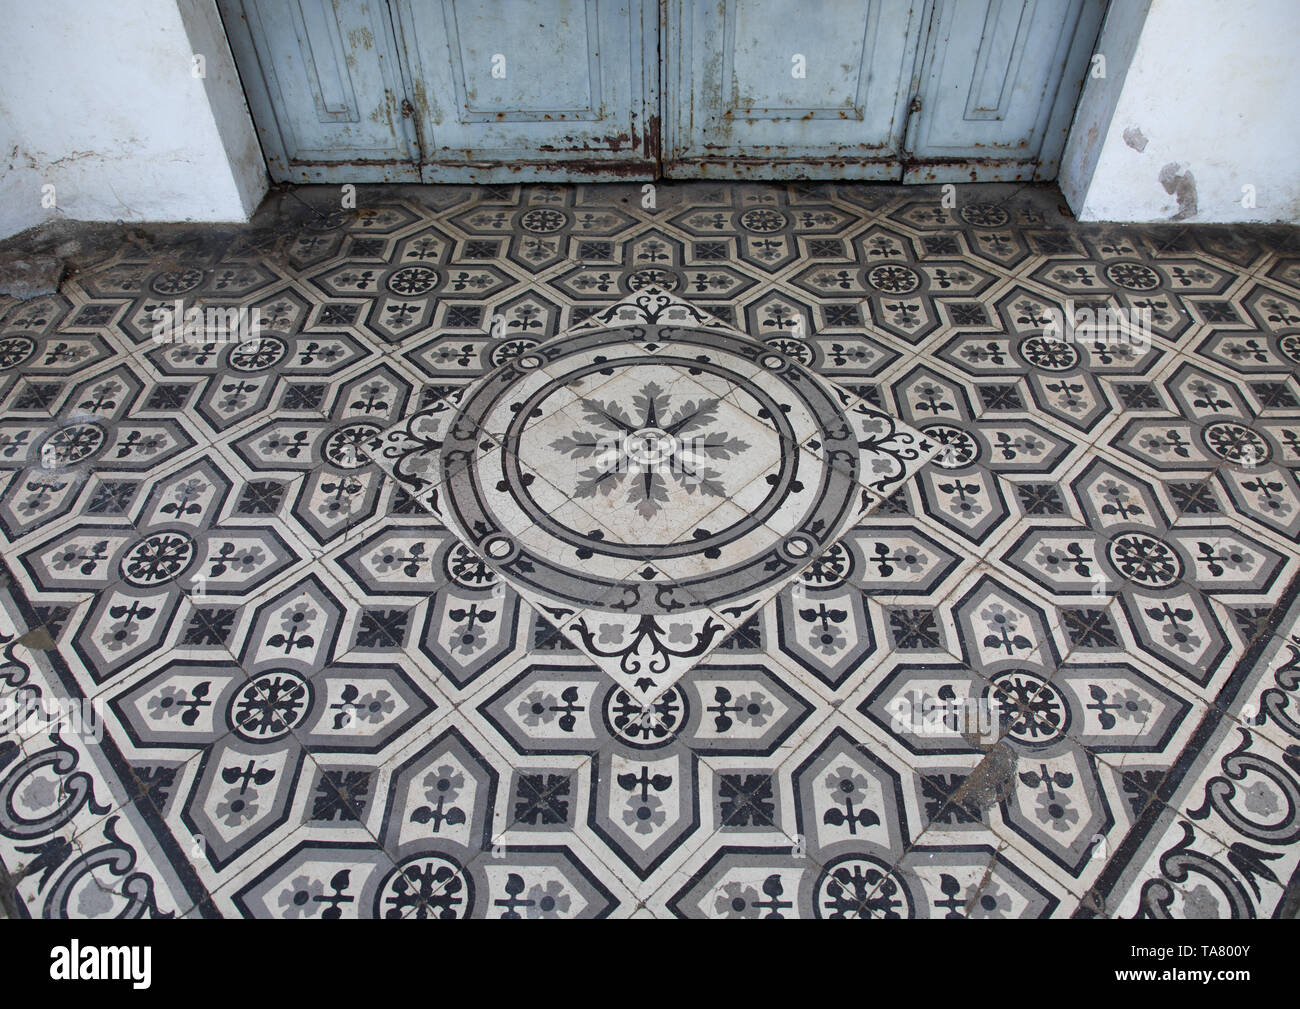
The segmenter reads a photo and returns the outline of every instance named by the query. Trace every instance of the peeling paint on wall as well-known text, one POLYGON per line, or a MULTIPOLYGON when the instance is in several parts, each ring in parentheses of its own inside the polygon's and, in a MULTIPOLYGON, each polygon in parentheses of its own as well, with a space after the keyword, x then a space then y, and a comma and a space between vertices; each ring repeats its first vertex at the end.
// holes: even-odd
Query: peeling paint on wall
POLYGON ((48 0, 42 5, 6 5, 7 57, 1 66, 0 157, 18 147, 18 159, 0 182, 0 235, 22 230, 52 216, 80 220, 244 220, 264 195, 265 168, 216 10, 209 0, 147 0, 114 6, 111 17, 99 12, 87 17, 87 3, 70 0, 48 0), (203 55, 205 76, 194 77, 194 55, 203 55))
POLYGON ((1294 129, 1295 108, 1300 102, 1300 61, 1294 60, 1294 38, 1300 30, 1300 5, 1292 0, 1117 0, 1111 3, 1097 51, 1107 55, 1107 77, 1087 81, 1059 178, 1062 190, 1080 220, 1219 223, 1300 223, 1300 132, 1294 129), (1087 130, 1100 122, 1102 141, 1089 146, 1087 130), (1151 163, 1138 167, 1135 154, 1151 163))
POLYGON ((1160 169, 1159 181, 1167 193, 1175 196, 1179 209, 1170 219, 1175 221, 1179 221, 1195 217, 1197 213, 1197 193, 1194 179, 1190 171, 1180 171, 1181 167, 1178 163, 1168 163, 1160 169))

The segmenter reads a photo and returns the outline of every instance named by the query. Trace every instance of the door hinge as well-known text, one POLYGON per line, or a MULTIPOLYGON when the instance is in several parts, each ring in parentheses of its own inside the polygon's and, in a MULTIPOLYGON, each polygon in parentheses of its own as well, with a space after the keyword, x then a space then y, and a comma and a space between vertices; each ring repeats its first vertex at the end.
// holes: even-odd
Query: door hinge
POLYGON ((913 115, 921 111, 922 107, 922 102, 920 96, 916 95, 912 99, 908 107, 908 114, 913 115))
POLYGON ((403 98, 401 105, 401 109, 402 117, 409 119, 414 115, 414 108, 409 99, 403 98))

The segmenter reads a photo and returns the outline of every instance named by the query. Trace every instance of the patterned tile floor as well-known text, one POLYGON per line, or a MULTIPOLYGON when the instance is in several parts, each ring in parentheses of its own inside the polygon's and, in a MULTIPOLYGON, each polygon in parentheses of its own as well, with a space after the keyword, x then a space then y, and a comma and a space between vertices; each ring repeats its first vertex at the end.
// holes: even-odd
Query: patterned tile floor
POLYGON ((951 210, 933 189, 846 185, 671 184, 646 209, 640 186, 362 188, 359 210, 338 211, 336 189, 278 193, 249 228, 133 228, 44 299, 0 302, 0 713, 0 896, 12 916, 1229 917, 1289 913, 1300 855, 1300 242, 1295 231, 1076 225, 1053 187, 962 187, 951 210), (154 340, 158 308, 259 308, 263 335, 250 341, 154 340), (1150 339, 1051 338, 1052 310, 1149 310, 1150 339))

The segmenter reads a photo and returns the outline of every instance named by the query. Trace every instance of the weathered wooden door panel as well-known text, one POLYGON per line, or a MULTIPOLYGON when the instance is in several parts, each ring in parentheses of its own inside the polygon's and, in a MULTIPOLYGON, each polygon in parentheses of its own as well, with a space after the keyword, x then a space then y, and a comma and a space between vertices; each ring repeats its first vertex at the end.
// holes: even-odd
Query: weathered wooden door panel
POLYGON ((898 179, 907 94, 921 27, 922 0, 721 0, 716 3, 672 0, 667 5, 664 68, 665 173, 673 177, 898 179))
POLYGON ((652 0, 542 0, 528 4, 512 0, 392 0, 405 54, 422 149, 424 181, 507 181, 533 179, 654 177, 658 165, 649 123, 656 99, 658 9, 652 0))
POLYGON ((906 148, 910 160, 903 178, 907 182, 1024 180, 1055 177, 1060 153, 1104 9, 1104 0, 934 0, 918 94, 918 107, 910 119, 906 148))
POLYGON ((378 0, 221 0, 219 6, 273 180, 297 182, 350 181, 419 181, 418 154, 414 131, 402 117, 403 80, 387 4, 378 0))
POLYGON ((456 182, 674 177, 888 179, 915 182, 1053 178, 1106 0, 662 0, 499 0, 218 0, 271 171, 277 182, 407 181, 456 182))

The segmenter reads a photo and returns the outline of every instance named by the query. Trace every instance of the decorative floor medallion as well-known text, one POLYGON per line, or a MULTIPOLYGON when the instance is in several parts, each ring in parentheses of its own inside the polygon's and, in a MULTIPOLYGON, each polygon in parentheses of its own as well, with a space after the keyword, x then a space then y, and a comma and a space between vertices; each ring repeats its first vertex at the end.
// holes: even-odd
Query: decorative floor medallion
POLYGON ((0 295, 0 911, 16 917, 1271 917, 1294 907, 1300 874, 1300 231, 1274 229, 1089 225, 1065 218, 1054 186, 962 186, 954 209, 925 186, 659 183, 657 210, 632 185, 358 188, 359 209, 341 212, 330 186, 277 192, 255 226, 142 228, 66 275, 58 293, 21 303, 0 295), (242 342, 154 341, 153 311, 176 301, 260 311, 262 335, 242 342), (1071 306, 1151 311, 1147 339, 1048 338, 1048 325, 1071 306))
POLYGON ((635 698, 647 706, 912 475, 936 452, 938 444, 760 341, 729 328, 660 288, 647 287, 568 332, 522 352, 475 383, 408 417, 370 444, 371 454, 501 576, 635 698))

